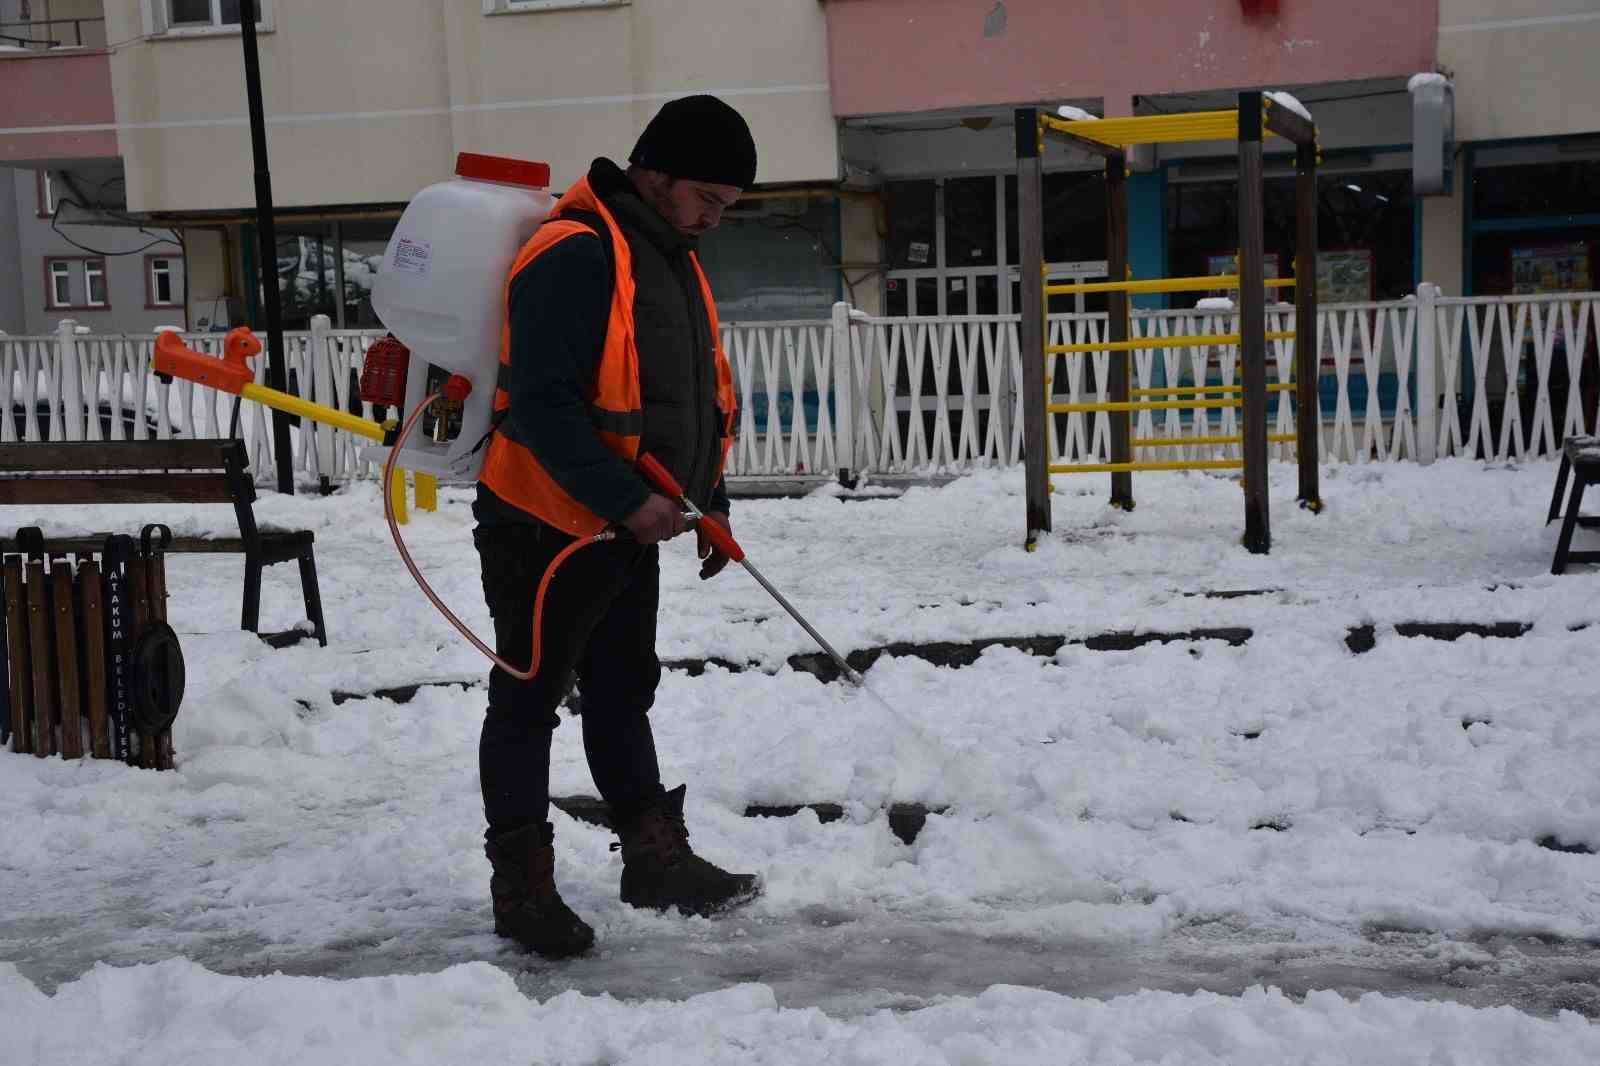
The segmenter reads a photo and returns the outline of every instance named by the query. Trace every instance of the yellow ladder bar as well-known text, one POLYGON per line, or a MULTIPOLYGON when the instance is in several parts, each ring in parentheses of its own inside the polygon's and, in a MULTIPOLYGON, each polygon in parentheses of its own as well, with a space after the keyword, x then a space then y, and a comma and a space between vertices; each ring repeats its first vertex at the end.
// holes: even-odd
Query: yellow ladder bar
POLYGON ((1243 406, 1242 399, 1193 399, 1177 401, 1139 401, 1117 402, 1065 403, 1047 403, 1047 412, 1054 413, 1123 412, 1169 410, 1187 410, 1201 408, 1239 408, 1243 406))
MULTIPOLYGON (((1239 289, 1241 281, 1240 276, 1236 274, 1208 276, 1137 280, 1071 283, 1061 283, 1045 286, 1046 295, 1067 295, 1118 292, 1142 294, 1239 289)), ((1263 281, 1266 288, 1289 288, 1295 286, 1295 278, 1276 278, 1263 281)))
MULTIPOLYGON (((1136 447, 1177 447, 1193 445, 1217 445, 1240 444, 1244 441, 1242 435, 1213 435, 1215 436, 1158 438, 1135 438, 1131 443, 1136 447)), ((1268 443, 1291 443, 1297 440, 1297 434, 1268 434, 1268 443)))
MULTIPOLYGON (((1045 346, 1045 354, 1075 354, 1104 351, 1125 351, 1213 345, 1238 344, 1242 339, 1240 334, 1189 335, 1139 338, 1123 341, 1052 345, 1045 346)), ((1265 334, 1266 341, 1293 340, 1296 335, 1293 331, 1272 331, 1265 334)))
POLYGON ((1191 462, 1144 462, 1077 464, 1051 464, 1048 469, 1051 474, 1097 473, 1118 473, 1142 471, 1223 470, 1244 468, 1242 460, 1200 460, 1191 462))
MULTIPOLYGON (((1243 385, 1226 385, 1182 386, 1139 388, 1133 389, 1131 394, 1135 396, 1149 396, 1215 392, 1236 393, 1243 391, 1243 385)), ((1297 387, 1293 382, 1287 383, 1270 383, 1266 386, 1268 392, 1285 392, 1292 391, 1297 387)))

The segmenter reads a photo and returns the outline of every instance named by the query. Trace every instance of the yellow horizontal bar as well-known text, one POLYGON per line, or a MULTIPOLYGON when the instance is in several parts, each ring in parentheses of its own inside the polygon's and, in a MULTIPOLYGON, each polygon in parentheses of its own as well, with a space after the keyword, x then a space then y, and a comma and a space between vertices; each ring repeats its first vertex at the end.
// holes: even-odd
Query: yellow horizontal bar
MULTIPOLYGON (((1221 290, 1237 290, 1240 286, 1240 277, 1236 274, 1208 276, 1115 281, 1047 284, 1044 291, 1048 295, 1067 295, 1118 292, 1142 294, 1221 290)), ((1267 288, 1290 288, 1295 286, 1295 278, 1266 278, 1263 284, 1267 288)))
POLYGON ((1067 295, 1115 292, 1142 293, 1166 293, 1188 291, 1204 291, 1216 289, 1229 289, 1237 286, 1237 276, 1188 277, 1138 280, 1067 283, 1045 285, 1046 295, 1067 295))
MULTIPOLYGON (((1194 437, 1134 438, 1131 443, 1135 447, 1176 447, 1192 445, 1216 445, 1239 444, 1243 442, 1242 435, 1215 435, 1194 437)), ((1268 443, 1291 443, 1297 441, 1297 434, 1268 434, 1268 443)))
MULTIPOLYGON (((1207 385, 1205 386, 1183 386, 1156 388, 1136 388, 1131 390, 1131 396, 1147 396, 1217 392, 1228 393, 1238 393, 1243 391, 1243 385, 1207 385)), ((1293 391, 1296 386, 1292 383, 1269 383, 1266 388, 1270 392, 1280 392, 1293 391)))
POLYGON ((251 383, 241 387, 240 396, 271 408, 302 417, 369 439, 381 444, 385 437, 385 429, 377 423, 326 405, 318 404, 282 391, 251 383))
POLYGON ((1047 404, 1047 410, 1052 413, 1121 412, 1167 410, 1185 410, 1205 408, 1239 408, 1243 406, 1242 399, 1192 399, 1175 401, 1150 401, 1047 404))
POLYGON ((1131 390, 1131 394, 1136 397, 1143 396, 1217 392, 1229 393, 1242 391, 1243 385, 1198 385, 1194 386, 1178 386, 1154 388, 1136 388, 1131 390))
POLYGON ((1123 341, 1111 341, 1071 344, 1046 345, 1045 354, 1076 354, 1100 351, 1120 351, 1197 346, 1209 344, 1224 344, 1239 343, 1239 334, 1216 334, 1212 335, 1194 335, 1142 338, 1123 341))
MULTIPOLYGON (((1236 140, 1238 136, 1238 117, 1235 109, 1165 115, 1137 116, 1101 119, 1067 120, 1049 115, 1040 115, 1041 126, 1045 129, 1117 147, 1123 147, 1136 144, 1222 140, 1236 140)), ((1271 131, 1263 129, 1264 136, 1276 136, 1271 131)))
POLYGON ((1051 474, 1095 473, 1121 473, 1143 471, 1224 470, 1244 468, 1242 460, 1199 460, 1195 461, 1103 463, 1074 465, 1052 464, 1047 468, 1051 474))
MULTIPOLYGON (((1130 389, 1129 394, 1135 397, 1150 397, 1150 395, 1183 395, 1210 392, 1245 392, 1245 386, 1172 386, 1165 389, 1130 389)), ((1266 387, 1268 392, 1294 392, 1294 381, 1279 381, 1266 387)), ((1045 378, 1045 396, 1050 395, 1050 384, 1053 378, 1045 378)), ((1183 403, 1188 407, 1192 407, 1192 403, 1183 403)))
MULTIPOLYGON (((1157 336, 1118 341, 1095 342, 1076 344, 1046 345, 1044 354, 1077 354, 1100 351, 1122 351, 1147 350, 1208 345, 1228 345, 1241 343, 1241 334, 1186 335, 1163 337, 1157 336)), ((1272 331, 1264 334, 1267 341, 1278 341, 1295 339, 1296 335, 1293 331, 1272 331)))

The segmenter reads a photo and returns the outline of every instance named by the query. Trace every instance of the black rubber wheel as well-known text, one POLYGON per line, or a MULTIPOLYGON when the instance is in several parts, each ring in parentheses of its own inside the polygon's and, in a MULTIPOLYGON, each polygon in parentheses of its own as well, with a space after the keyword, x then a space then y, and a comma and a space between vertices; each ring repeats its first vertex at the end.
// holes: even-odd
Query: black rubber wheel
POLYGON ((138 732, 154 734, 168 729, 176 718, 183 697, 186 677, 184 660, 177 635, 166 622, 151 622, 136 641, 131 657, 133 719, 138 732))

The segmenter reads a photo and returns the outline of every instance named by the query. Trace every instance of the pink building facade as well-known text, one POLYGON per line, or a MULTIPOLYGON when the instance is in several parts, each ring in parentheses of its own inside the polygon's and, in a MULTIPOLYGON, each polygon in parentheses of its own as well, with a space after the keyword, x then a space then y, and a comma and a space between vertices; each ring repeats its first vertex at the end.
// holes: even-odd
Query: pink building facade
MULTIPOLYGON (((882 190, 889 230, 883 254, 883 311, 911 315, 1015 312, 1017 302, 1013 110, 1018 106, 1075 107, 1103 116, 1176 112, 1233 106, 1241 89, 1293 92, 1315 112, 1325 152, 1323 242, 1354 263, 1370 298, 1399 297, 1415 288, 1418 260, 1413 200, 1410 194, 1411 75, 1436 69, 1440 0, 1153 0, 1065 3, 1041 0, 826 0, 830 85, 846 177, 882 190)), ((1232 144, 1163 145, 1135 156, 1130 184, 1133 268, 1139 277, 1219 271, 1237 242, 1232 144)), ((1093 278, 1105 269, 1103 178, 1098 160, 1058 148, 1046 158, 1046 256, 1057 279, 1093 278)), ((1293 258, 1292 192, 1281 160, 1269 164, 1268 251, 1285 270, 1293 258)))
POLYGON ((1276 0, 1089 0, 1070 4, 1053 0, 999 0, 989 3, 912 0, 830 0, 827 11, 831 90, 835 113, 842 116, 906 113, 1056 100, 1103 100, 1110 114, 1130 113, 1134 98, 1230 89, 1271 88, 1401 77, 1432 68, 1437 50, 1439 0, 1276 0))

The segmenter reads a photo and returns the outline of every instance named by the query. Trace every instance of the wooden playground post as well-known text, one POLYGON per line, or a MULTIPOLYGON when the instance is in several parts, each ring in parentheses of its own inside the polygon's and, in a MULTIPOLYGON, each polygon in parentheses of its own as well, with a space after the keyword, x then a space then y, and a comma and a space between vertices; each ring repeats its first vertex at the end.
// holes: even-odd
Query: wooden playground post
MULTIPOLYGON (((1128 281, 1129 241, 1126 157, 1121 151, 1106 157, 1105 168, 1107 200, 1108 244, 1107 274, 1111 281, 1128 281)), ((1132 412, 1121 410, 1110 413, 1110 462, 1115 465, 1132 463, 1132 412)), ((1112 403, 1127 403, 1130 399, 1130 351, 1114 348, 1109 355, 1109 398, 1112 403)), ((1126 290, 1108 292, 1108 340, 1114 343, 1130 340, 1130 299, 1126 290)), ((1133 510, 1132 471, 1120 470, 1111 474, 1111 506, 1126 510, 1133 510)))
POLYGON ((1022 368, 1026 518, 1026 548, 1033 549, 1038 534, 1052 529, 1049 476, 1049 428, 1047 424, 1045 369, 1046 317, 1044 260, 1043 256, 1041 131, 1037 109, 1023 108, 1015 111, 1015 137, 1017 168, 1020 298, 1019 351, 1022 368))
POLYGON ((1297 450, 1299 477, 1299 505, 1315 512, 1321 510, 1318 455, 1320 408, 1318 381, 1320 373, 1317 273, 1318 236, 1317 149, 1314 139, 1297 145, 1297 197, 1298 229, 1296 267, 1296 359, 1295 363, 1297 450))
POLYGON ((1263 97, 1259 91, 1239 94, 1238 135, 1240 255, 1239 262, 1239 322, 1242 381, 1242 448, 1246 525, 1243 543, 1251 553, 1269 553, 1271 544, 1267 458, 1265 298, 1263 191, 1263 97))

